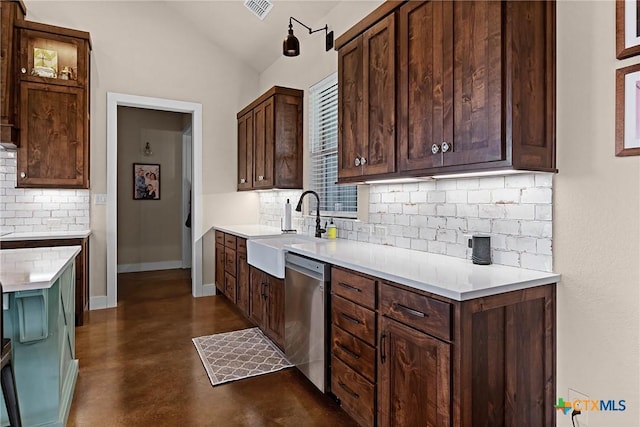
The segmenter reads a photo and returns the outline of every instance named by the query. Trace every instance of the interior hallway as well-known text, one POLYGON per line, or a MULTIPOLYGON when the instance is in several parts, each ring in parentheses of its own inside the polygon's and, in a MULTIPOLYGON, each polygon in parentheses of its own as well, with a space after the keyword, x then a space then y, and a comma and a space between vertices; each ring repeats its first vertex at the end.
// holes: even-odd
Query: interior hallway
POLYGON ((170 270, 154 272, 119 274, 118 308, 90 312, 84 326, 76 328, 76 357, 79 361, 80 369, 68 426, 345 426, 357 425, 331 400, 322 394, 301 374, 293 368, 269 374, 212 387, 191 340, 193 337, 253 327, 223 296, 192 298, 189 270, 170 270))

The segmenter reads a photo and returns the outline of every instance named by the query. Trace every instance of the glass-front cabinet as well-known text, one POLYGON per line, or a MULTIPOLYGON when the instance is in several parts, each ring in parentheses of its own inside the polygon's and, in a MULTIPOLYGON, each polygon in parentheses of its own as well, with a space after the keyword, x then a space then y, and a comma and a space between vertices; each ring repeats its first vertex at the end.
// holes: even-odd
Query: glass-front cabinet
POLYGON ((20 131, 17 176, 17 186, 25 188, 89 188, 89 107, 90 103, 89 58, 91 46, 89 33, 27 21, 17 23, 20 48, 18 77, 20 117, 19 122, 20 131))

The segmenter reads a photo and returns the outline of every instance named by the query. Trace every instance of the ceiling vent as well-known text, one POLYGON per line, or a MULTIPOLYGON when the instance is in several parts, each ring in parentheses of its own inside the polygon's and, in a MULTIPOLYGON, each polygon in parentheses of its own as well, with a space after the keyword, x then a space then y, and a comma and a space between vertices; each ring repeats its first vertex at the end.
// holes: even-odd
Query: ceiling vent
POLYGON ((255 15, 261 20, 264 20, 274 5, 268 0, 245 0, 244 5, 255 15))

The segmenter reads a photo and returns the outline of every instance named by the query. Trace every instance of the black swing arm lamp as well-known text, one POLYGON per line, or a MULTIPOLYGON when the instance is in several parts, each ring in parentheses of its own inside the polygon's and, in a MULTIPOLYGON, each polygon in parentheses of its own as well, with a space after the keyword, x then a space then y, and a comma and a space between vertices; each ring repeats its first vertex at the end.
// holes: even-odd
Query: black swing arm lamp
POLYGON ((299 40, 294 36, 292 22, 294 21, 301 25, 309 31, 310 34, 325 30, 325 49, 328 51, 333 48, 334 38, 333 31, 328 32, 328 25, 325 25, 325 27, 314 30, 293 17, 290 17, 288 34, 283 43, 283 56, 291 56, 291 57, 300 55, 300 49, 299 40))

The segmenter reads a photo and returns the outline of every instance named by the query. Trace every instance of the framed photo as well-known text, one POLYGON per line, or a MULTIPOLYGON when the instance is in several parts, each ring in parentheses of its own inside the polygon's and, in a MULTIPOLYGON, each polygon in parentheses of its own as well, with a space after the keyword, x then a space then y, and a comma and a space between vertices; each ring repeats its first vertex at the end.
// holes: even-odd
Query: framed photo
POLYGON ((161 195, 160 190, 160 164, 151 164, 133 163, 133 200, 159 200, 161 195))
POLYGON ((623 156, 640 155, 640 64, 636 64, 631 66, 616 70, 616 148, 615 152, 616 156, 623 156))
POLYGON ((617 59, 623 59, 640 54, 640 0, 616 0, 616 55, 617 59))

